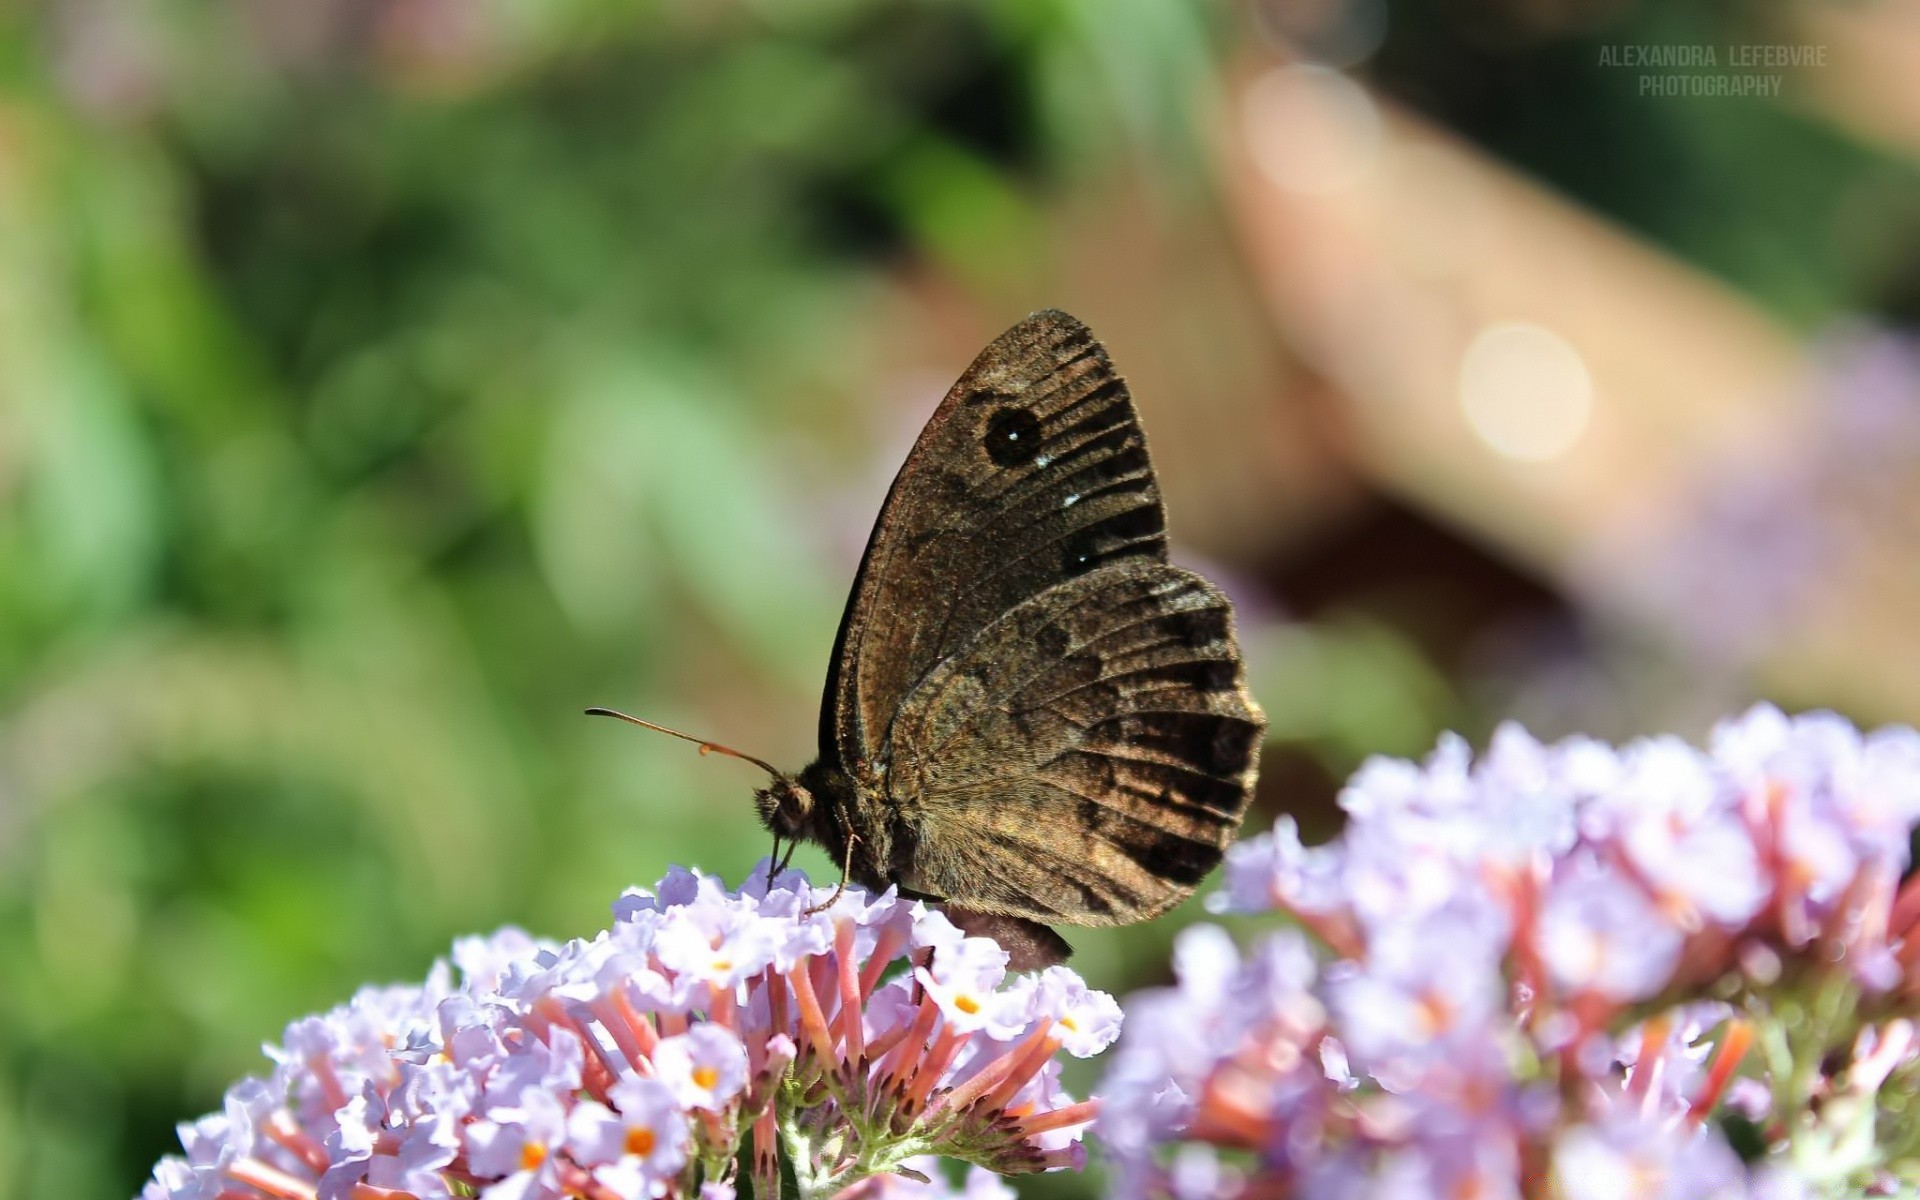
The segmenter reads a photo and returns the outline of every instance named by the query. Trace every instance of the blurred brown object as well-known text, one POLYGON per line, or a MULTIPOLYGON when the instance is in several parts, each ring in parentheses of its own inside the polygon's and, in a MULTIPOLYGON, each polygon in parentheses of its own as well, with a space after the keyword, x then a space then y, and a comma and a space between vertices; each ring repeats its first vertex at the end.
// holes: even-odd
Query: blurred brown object
MULTIPOLYGON (((1800 361, 1788 334, 1731 291, 1517 176, 1454 137, 1371 95, 1344 76, 1314 66, 1284 65, 1244 75, 1234 91, 1233 136, 1228 137, 1228 188, 1250 257, 1282 336, 1328 380, 1358 435, 1360 458, 1384 485, 1535 561, 1558 565, 1573 546, 1617 527, 1659 519, 1701 453, 1776 425, 1791 408, 1800 361), (1503 453, 1462 412, 1462 368, 1475 339, 1502 325, 1542 329, 1577 356, 1565 365, 1543 356, 1540 373, 1585 372, 1591 398, 1584 421, 1560 445, 1503 453), (1292 177, 1255 158, 1292 161, 1292 177)), ((1512 367, 1526 383, 1528 348, 1522 346, 1512 367)))
POLYGON ((1805 45, 1824 48, 1824 65, 1792 74, 1797 94, 1853 133, 1908 155, 1920 155, 1920 0, 1877 0, 1858 4, 1800 3, 1788 9, 1788 29, 1805 45))
MULTIPOLYGON (((1321 375, 1355 438, 1355 462, 1377 485, 1556 578, 1598 610, 1644 621, 1635 567, 1666 539, 1707 478, 1729 464, 1788 462, 1809 427, 1806 356, 1792 335, 1736 292, 1504 168, 1458 139, 1325 68, 1286 63, 1245 68, 1233 88, 1225 164, 1231 206, 1281 338, 1321 375)), ((1870 717, 1912 719, 1920 710, 1919 572, 1911 545, 1881 537, 1815 583, 1815 600, 1746 664, 1763 690, 1790 703, 1837 705, 1870 717)))

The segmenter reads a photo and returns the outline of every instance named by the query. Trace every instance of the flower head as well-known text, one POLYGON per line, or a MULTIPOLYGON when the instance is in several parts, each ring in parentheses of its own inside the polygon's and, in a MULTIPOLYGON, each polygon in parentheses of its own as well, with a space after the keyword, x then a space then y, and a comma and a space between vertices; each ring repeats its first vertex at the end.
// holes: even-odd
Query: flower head
POLYGON ((1920 988, 1920 882, 1900 883, 1920 805, 1920 736, 1907 729, 1864 735, 1830 714, 1791 718, 1765 706, 1719 728, 1706 751, 1658 738, 1614 749, 1583 738, 1547 746, 1508 726, 1477 762, 1451 737, 1422 765, 1376 759, 1356 775, 1341 798, 1350 823, 1334 844, 1303 848, 1289 824, 1232 850, 1218 909, 1286 912, 1302 930, 1268 935, 1243 956, 1220 930, 1188 930, 1176 955, 1177 988, 1133 1001, 1130 1030, 1107 1077, 1101 1126, 1124 1195, 1663 1197, 1792 1196, 1799 1182, 1845 1180, 1854 1194, 1920 1175, 1920 1121, 1899 1098, 1920 1074, 1920 1051, 1909 1015, 1920 988), (1735 1155, 1717 1120, 1740 1120, 1765 1149, 1753 1170, 1735 1155))
MULTIPOLYGON (((849 887, 834 900, 793 871, 732 891, 700 872, 675 869, 654 890, 621 897, 612 927, 593 938, 551 944, 512 930, 454 945, 461 981, 439 965, 422 986, 365 990, 339 1009, 289 1025, 270 1081, 245 1080, 230 1091, 224 1111, 180 1128, 185 1156, 160 1162, 142 1200, 363 1200, 391 1196, 528 1200, 732 1197, 744 1150, 755 1195, 777 1196, 782 1157, 804 1195, 827 1195, 860 1185, 882 1194, 945 1196, 944 1184, 912 1183, 923 1155, 948 1155, 1006 1174, 1079 1164, 1079 1133, 1097 1111, 1059 1091, 1056 1053, 1095 1054, 1118 1036, 1118 1007, 1065 970, 1008 981, 1004 953, 918 903, 849 887), (895 1173, 922 1192, 887 1192, 895 1173)), ((987 1196, 992 1187, 974 1180, 965 1194, 987 1196)))

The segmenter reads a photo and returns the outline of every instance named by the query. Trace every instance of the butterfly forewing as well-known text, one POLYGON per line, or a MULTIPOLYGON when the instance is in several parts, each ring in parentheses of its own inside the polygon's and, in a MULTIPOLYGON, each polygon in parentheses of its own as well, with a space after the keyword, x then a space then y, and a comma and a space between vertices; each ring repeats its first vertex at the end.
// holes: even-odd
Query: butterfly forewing
POLYGON ((820 751, 860 776, 862 764, 872 761, 906 692, 990 622, 1030 596, 1108 562, 1133 557, 1165 562, 1164 513, 1132 402, 1103 349, 1079 320, 1050 310, 1030 317, 985 349, 939 406, 898 474, 873 531, 841 629, 823 703, 820 751))

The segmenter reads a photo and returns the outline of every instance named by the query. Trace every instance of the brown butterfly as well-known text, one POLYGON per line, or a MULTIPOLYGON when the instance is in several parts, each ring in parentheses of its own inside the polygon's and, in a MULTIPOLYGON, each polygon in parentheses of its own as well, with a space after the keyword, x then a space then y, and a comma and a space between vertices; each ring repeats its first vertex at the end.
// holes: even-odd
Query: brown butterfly
POLYGON ((767 768, 774 782, 755 792, 761 819, 776 837, 820 843, 852 881, 941 902, 948 916, 970 933, 997 938, 1021 970, 1064 960, 1070 947, 1049 925, 1121 925, 1157 916, 1190 894, 1234 838, 1252 791, 1265 719, 1247 691, 1228 598, 1201 576, 1168 564, 1164 512, 1136 411, 1104 348, 1079 320, 1046 310, 1007 330, 981 353, 937 408, 896 477, 873 530, 842 620, 822 700, 818 760, 794 776, 767 768))

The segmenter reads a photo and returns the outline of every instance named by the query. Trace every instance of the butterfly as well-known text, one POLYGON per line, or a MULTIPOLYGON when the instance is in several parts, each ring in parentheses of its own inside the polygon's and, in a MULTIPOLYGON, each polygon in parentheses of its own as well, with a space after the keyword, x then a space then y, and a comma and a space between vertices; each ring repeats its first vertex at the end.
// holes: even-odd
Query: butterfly
POLYGON ((894 481, 871 534, 836 639, 821 706, 818 759, 793 775, 751 758, 774 778, 754 793, 760 818, 777 840, 817 842, 853 882, 934 901, 967 933, 995 938, 1024 970, 1064 960, 1070 948, 1052 925, 1112 926, 1149 919, 1185 899, 1219 861, 1239 828, 1253 789, 1265 718, 1247 690, 1228 597, 1200 575, 1169 564, 1162 501, 1134 404, 1105 349, 1075 317, 1053 310, 1036 313, 994 339, 938 405, 894 481))

